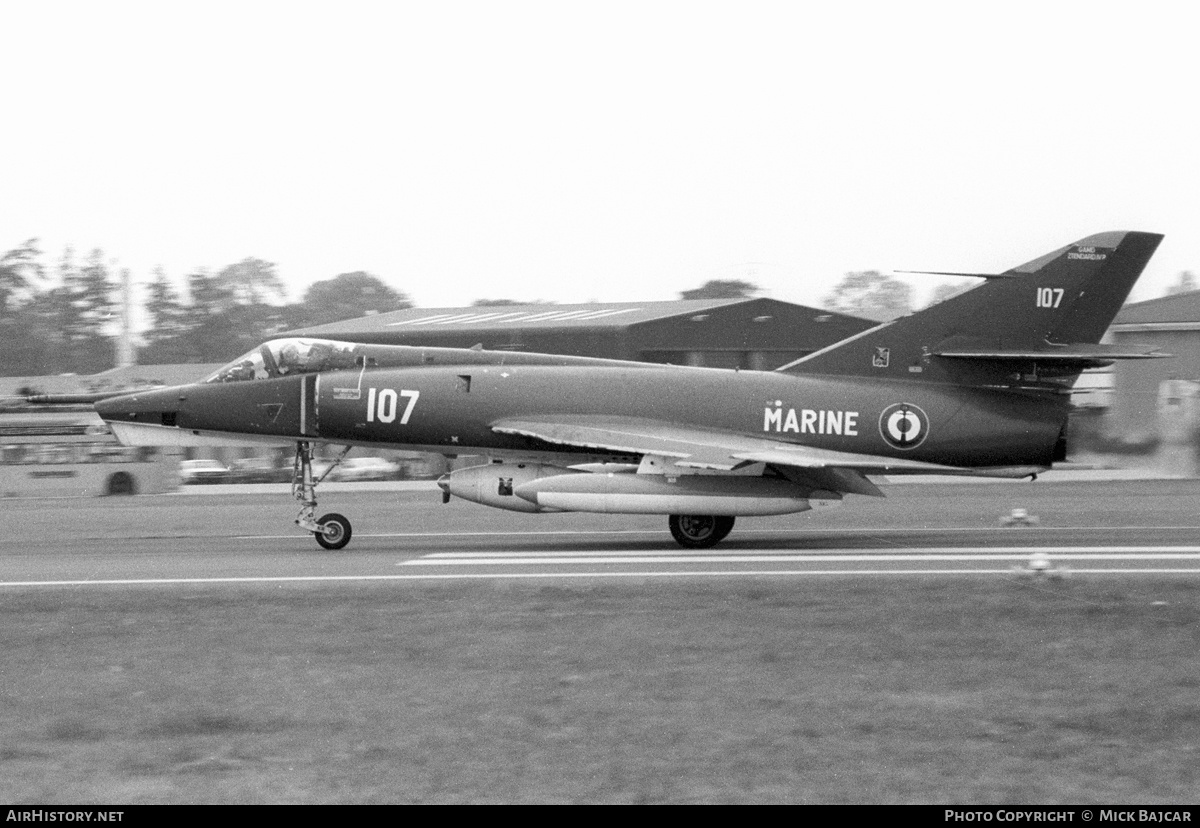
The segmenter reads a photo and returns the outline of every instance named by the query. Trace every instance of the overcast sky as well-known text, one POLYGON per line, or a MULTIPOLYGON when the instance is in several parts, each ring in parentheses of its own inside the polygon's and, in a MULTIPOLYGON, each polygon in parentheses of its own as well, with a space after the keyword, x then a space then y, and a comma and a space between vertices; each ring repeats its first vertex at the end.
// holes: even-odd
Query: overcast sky
MULTIPOLYGON (((846 271, 871 269, 1003 270, 1092 233, 1123 228, 1167 235, 1132 298, 1157 298, 1183 269, 1200 273, 1200 147, 1196 13, 1182 2, 827 3, 597 2, 20 2, 0 0, 0 80, 5 117, 0 134, 0 252, 39 237, 50 264, 71 244, 81 257, 96 246, 145 283, 158 264, 174 279, 253 256, 276 263, 294 301, 309 283, 348 271, 369 270, 426 307, 465 305, 480 297, 567 302, 669 299, 712 278, 748 278, 777 299, 817 305, 846 271)), ((926 276, 920 296, 942 280, 926 276)))

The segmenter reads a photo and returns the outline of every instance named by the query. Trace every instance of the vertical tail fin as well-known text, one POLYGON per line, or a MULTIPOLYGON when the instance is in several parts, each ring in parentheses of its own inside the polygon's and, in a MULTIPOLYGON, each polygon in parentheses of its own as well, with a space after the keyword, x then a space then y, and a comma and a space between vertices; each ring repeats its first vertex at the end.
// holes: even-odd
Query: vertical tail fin
POLYGON ((784 371, 991 385, 1058 386, 1073 380, 1083 368, 1106 364, 1115 359, 1154 355, 1117 353, 1098 344, 1160 242, 1162 235, 1129 231, 1093 235, 986 280, 983 284, 931 307, 877 327, 811 354, 778 370, 784 371))

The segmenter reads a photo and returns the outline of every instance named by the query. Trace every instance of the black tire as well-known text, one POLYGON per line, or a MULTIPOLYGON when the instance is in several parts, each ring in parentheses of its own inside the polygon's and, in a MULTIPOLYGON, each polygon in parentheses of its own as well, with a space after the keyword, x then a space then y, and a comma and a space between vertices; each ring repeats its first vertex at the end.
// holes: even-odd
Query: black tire
POLYGON ((725 538, 733 528, 735 518, 731 516, 687 515, 670 515, 669 520, 669 528, 677 543, 686 548, 692 549, 709 548, 725 538))
POLYGON ((734 526, 735 520, 735 516, 716 516, 716 542, 720 542, 730 534, 734 526))
POLYGON ((137 493, 137 487, 135 478, 127 472, 115 472, 108 478, 106 488, 106 494, 111 495, 133 495, 137 493))
POLYGON ((313 533, 320 547, 331 550, 338 550, 344 548, 350 541, 352 534, 351 524, 343 515, 331 513, 321 517, 317 522, 322 527, 322 531, 313 533))

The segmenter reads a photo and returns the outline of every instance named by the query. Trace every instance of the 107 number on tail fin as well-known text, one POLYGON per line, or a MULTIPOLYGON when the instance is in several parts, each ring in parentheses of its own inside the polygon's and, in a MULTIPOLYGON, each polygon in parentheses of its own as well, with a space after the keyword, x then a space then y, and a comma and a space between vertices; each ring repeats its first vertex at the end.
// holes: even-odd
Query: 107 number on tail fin
POLYGON ((1064 289, 1060 288, 1039 288, 1037 291, 1037 299, 1036 306, 1040 308, 1058 308, 1064 295, 1064 289))

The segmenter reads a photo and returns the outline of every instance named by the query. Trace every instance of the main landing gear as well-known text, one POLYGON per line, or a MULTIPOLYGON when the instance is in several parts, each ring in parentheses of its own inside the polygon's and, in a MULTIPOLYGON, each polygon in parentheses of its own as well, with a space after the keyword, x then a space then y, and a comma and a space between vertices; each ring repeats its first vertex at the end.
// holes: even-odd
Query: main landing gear
POLYGON ((329 513, 316 519, 316 487, 342 460, 351 449, 347 446, 320 478, 314 479, 312 465, 312 445, 307 442, 297 442, 292 489, 293 497, 303 505, 294 523, 312 533, 321 547, 331 550, 343 549, 349 542, 352 535, 352 528, 348 519, 338 513, 329 513))
POLYGON ((735 520, 735 516, 669 515, 669 528, 676 541, 685 548, 697 549, 711 547, 725 538, 732 530, 735 520))

